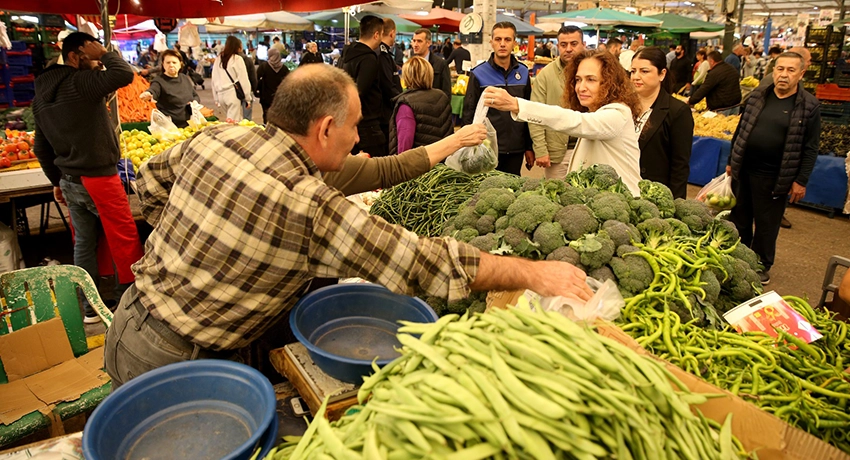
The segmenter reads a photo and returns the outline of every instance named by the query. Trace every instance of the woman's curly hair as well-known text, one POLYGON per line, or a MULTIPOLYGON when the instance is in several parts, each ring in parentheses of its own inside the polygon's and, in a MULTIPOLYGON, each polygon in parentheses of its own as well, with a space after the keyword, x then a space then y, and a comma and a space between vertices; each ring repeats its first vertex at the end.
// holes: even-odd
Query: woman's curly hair
POLYGON ((619 61, 609 52, 588 50, 573 57, 564 70, 566 83, 566 88, 562 100, 562 106, 580 112, 588 112, 590 109, 581 105, 576 93, 576 74, 580 63, 587 59, 597 59, 601 65, 599 96, 598 106, 593 108, 594 110, 611 103, 622 103, 629 107, 636 124, 641 114, 641 106, 639 98, 619 61))

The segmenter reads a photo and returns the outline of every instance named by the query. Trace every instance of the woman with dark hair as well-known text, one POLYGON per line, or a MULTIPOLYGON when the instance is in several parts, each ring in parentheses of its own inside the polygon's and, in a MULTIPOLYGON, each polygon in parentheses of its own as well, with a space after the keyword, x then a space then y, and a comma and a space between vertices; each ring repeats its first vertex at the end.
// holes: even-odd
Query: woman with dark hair
POLYGON ((691 86, 691 94, 693 94, 704 82, 708 72, 710 69, 710 65, 707 59, 708 52, 706 48, 702 48, 697 51, 696 56, 697 61, 694 66, 694 74, 691 86))
POLYGON ((648 47, 636 53, 631 63, 631 79, 641 102, 641 115, 638 121, 640 156, 640 174, 641 178, 663 183, 671 189, 675 198, 686 198, 689 173, 689 164, 693 139, 694 121, 688 105, 670 95, 671 79, 666 67, 666 54, 658 47, 648 47))
POLYGON ((280 52, 278 48, 270 48, 268 51, 268 59, 261 63, 257 71, 258 88, 255 95, 259 97, 263 112, 263 122, 267 124, 267 113, 272 103, 278 87, 289 72, 288 68, 284 64, 280 52))
POLYGON ((241 87, 248 109, 253 99, 253 91, 244 61, 240 55, 242 44, 240 40, 234 36, 228 36, 225 43, 224 49, 214 62, 212 73, 212 85, 214 100, 217 107, 221 107, 226 113, 226 118, 236 121, 243 120, 242 101, 238 98, 236 88, 238 82, 241 87))
POLYGON ((191 109, 190 105, 193 100, 200 102, 200 99, 195 90, 191 78, 181 71, 184 65, 181 55, 175 50, 163 50, 162 55, 162 64, 163 72, 152 81, 148 90, 139 95, 142 100, 155 101, 158 110, 170 117, 178 128, 188 127, 188 121, 191 117, 191 109))
POLYGON ((579 138, 570 165, 572 171, 598 164, 606 164, 613 167, 633 194, 638 196, 639 190, 637 184, 640 179, 638 137, 635 127, 641 112, 639 99, 618 60, 610 53, 599 51, 587 51, 575 55, 565 69, 566 88, 562 104, 565 108, 529 101, 511 96, 503 89, 488 86, 482 94, 486 106, 505 111, 510 111, 517 120, 540 125, 579 138))

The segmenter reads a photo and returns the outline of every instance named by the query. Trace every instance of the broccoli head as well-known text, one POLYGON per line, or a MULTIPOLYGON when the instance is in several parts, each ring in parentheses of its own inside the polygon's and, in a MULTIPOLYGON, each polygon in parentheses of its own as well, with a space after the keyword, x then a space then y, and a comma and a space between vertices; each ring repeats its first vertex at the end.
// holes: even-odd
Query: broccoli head
POLYGON ((609 264, 621 288, 629 293, 630 297, 643 292, 648 289, 654 278, 654 273, 648 262, 641 256, 634 256, 616 257, 612 258, 609 264))
POLYGON ((524 192, 536 190, 540 185, 543 179, 539 178, 526 178, 524 177, 520 179, 522 183, 519 191, 524 192))
POLYGON ((638 252, 640 251, 640 249, 630 244, 625 244, 617 247, 616 252, 616 256, 622 258, 627 254, 638 252))
POLYGON ((569 240, 576 240, 580 238, 585 234, 596 233, 599 228, 599 224, 591 209, 585 205, 579 204, 565 206, 560 209, 553 215, 553 221, 558 222, 569 240))
POLYGON ((452 236, 456 239, 463 242, 468 243, 474 238, 479 236, 478 231, 474 228, 465 228, 454 232, 456 233, 452 236))
POLYGON ((480 235, 484 235, 495 231, 495 226, 496 218, 491 215, 484 215, 479 218, 476 224, 476 229, 480 235))
POLYGON ((540 223, 547 222, 551 222, 553 216, 562 206, 550 200, 546 197, 538 193, 532 192, 522 192, 516 199, 507 209, 507 216, 510 217, 510 225, 527 232, 532 232, 540 223))
POLYGON ((588 205, 594 213, 598 220, 601 222, 608 220, 614 220, 626 223, 629 222, 630 207, 623 195, 615 192, 605 191, 600 191, 589 200, 588 205))
POLYGON ((592 270, 601 267, 609 262, 614 254, 615 247, 613 242, 604 230, 594 234, 584 235, 581 239, 570 242, 570 246, 580 254, 580 261, 587 269, 592 270))
POLYGON ((602 227, 608 234, 617 247, 628 244, 634 241, 639 243, 640 239, 640 235, 636 228, 622 222, 614 220, 608 220, 603 223, 602 227))
POLYGON ((564 237, 564 231, 558 222, 544 222, 538 226, 536 230, 534 231, 532 241, 538 245, 538 249, 544 256, 549 254, 556 249, 566 245, 566 241, 564 237))
POLYGON ((670 189, 665 185, 661 183, 647 180, 641 180, 638 184, 640 192, 640 197, 655 204, 663 218, 673 217, 675 213, 674 197, 670 189))
POLYGON ((683 222, 675 218, 665 218, 664 221, 668 223, 670 227, 670 234, 673 236, 678 236, 685 237, 692 236, 691 229, 683 222))
POLYGON ((704 232, 709 224, 714 220, 707 205, 699 201, 689 199, 687 200, 681 199, 674 200, 675 210, 675 217, 683 222, 694 232, 704 232))
POLYGON ((721 264, 726 273, 725 279, 723 273, 717 273, 721 270, 713 269, 714 273, 721 282, 722 292, 727 293, 732 300, 740 302, 747 301, 761 293, 762 287, 759 276, 756 271, 752 270, 746 261, 727 255, 721 255, 721 264))
POLYGON ((710 234, 710 244, 713 248, 723 250, 731 248, 737 244, 740 246, 739 241, 739 233, 736 226, 730 221, 715 218, 708 226, 708 231, 710 234))
POLYGON ((714 272, 710 270, 704 270, 700 276, 700 280, 702 287, 706 294, 705 298, 705 302, 712 304, 716 302, 719 297, 721 290, 721 285, 714 272))
POLYGON ((498 218, 495 222, 495 229, 496 231, 500 231, 504 230, 509 227, 509 222, 510 218, 509 217, 505 215, 498 218))
POLYGON ((485 252, 489 252, 494 250, 498 248, 500 244, 499 239, 495 233, 488 233, 472 238, 469 242, 469 244, 485 252))
POLYGON ((582 188, 570 186, 566 186, 564 191, 559 195, 559 201, 562 206, 566 206, 576 204, 584 204, 585 200, 584 195, 582 188))
POLYGON ((441 236, 446 237, 450 237, 458 230, 452 225, 444 225, 441 234, 441 236))
POLYGON ((520 185, 520 177, 511 174, 501 173, 491 173, 494 175, 491 175, 482 180, 477 191, 480 193, 492 188, 506 188, 515 191, 519 189, 520 185))
POLYGON ((551 201, 559 202, 559 196, 566 191, 568 185, 564 181, 556 179, 543 179, 540 184, 539 188, 542 194, 548 197, 551 201))
POLYGON ((570 184, 574 186, 587 188, 591 187, 601 190, 620 191, 622 183, 618 174, 612 166, 605 164, 596 164, 591 166, 569 174, 566 179, 570 184))
POLYGON ((495 210, 497 213, 497 217, 504 214, 516 198, 514 193, 511 189, 503 188, 491 188, 479 193, 479 198, 475 207, 476 212, 481 215, 485 214, 490 210, 495 210))
POLYGON ((689 306, 684 304, 681 299, 675 297, 667 300, 667 304, 671 312, 678 314, 682 323, 687 323, 695 320, 695 325, 701 325, 705 324, 706 316, 705 312, 694 295, 689 295, 685 298, 688 300, 689 306))
POLYGON ((556 249, 546 256, 546 260, 550 260, 561 261, 569 263, 575 266, 580 266, 580 254, 574 249, 568 246, 563 246, 556 249))
POLYGON ((745 245, 740 243, 728 254, 731 256, 742 261, 746 262, 751 269, 757 272, 763 270, 764 266, 761 264, 759 256, 751 249, 745 245))
POLYGON ((630 215, 631 223, 636 225, 639 223, 651 218, 660 218, 660 213, 656 205, 649 201, 644 199, 635 199, 630 202, 630 215))
POLYGON ((508 227, 504 232, 503 241, 512 248, 512 253, 527 258, 540 258, 540 252, 536 244, 530 239, 531 237, 528 233, 515 227, 508 227))
POLYGON ((600 190, 596 188, 586 188, 582 190, 582 201, 583 203, 587 203, 596 195, 600 192, 600 190))
POLYGON ((591 270, 587 274, 588 276, 597 280, 603 282, 610 280, 617 282, 617 280, 611 268, 607 266, 604 266, 599 268, 591 270))
POLYGON ((468 228, 475 229, 478 221, 480 217, 475 211, 474 207, 463 207, 455 217, 454 219, 453 226, 457 229, 464 229, 468 228))
POLYGON ((637 225, 637 229, 642 236, 645 244, 652 248, 657 248, 667 241, 671 232, 670 224, 663 219, 659 218, 652 218, 644 221, 637 225))

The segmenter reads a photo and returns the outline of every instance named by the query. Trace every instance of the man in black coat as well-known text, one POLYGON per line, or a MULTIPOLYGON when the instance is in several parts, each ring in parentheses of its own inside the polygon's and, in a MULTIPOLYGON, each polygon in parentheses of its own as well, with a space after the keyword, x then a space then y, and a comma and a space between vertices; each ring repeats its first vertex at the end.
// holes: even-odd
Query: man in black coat
POLYGON ((394 21, 389 18, 384 18, 383 23, 378 58, 380 69, 379 80, 382 96, 382 112, 380 121, 382 132, 389 137, 390 130, 389 123, 393 113, 395 105, 395 99, 402 91, 400 80, 397 70, 394 54, 394 44, 396 36, 396 26, 394 21))
POLYGON ((708 109, 713 111, 737 106, 742 100, 738 71, 731 65, 723 61, 721 54, 714 50, 707 57, 710 66, 705 81, 689 99, 688 104, 693 106, 705 97, 708 109))
POLYGON ((456 38, 453 43, 454 48, 451 54, 447 60, 454 63, 457 74, 460 75, 467 74, 463 69, 463 61, 471 61, 471 57, 469 51, 463 47, 460 39, 456 38))
POLYGON ((420 56, 428 61, 434 69, 434 77, 433 88, 442 90, 451 100, 451 76, 445 59, 436 54, 431 52, 431 32, 429 29, 421 28, 416 30, 411 41, 413 48, 414 55, 420 56))
POLYGON ((788 196, 793 204, 804 198, 807 184, 818 155, 821 123, 819 101, 800 85, 806 66, 805 60, 799 53, 785 52, 778 57, 774 69, 774 84, 763 90, 755 89, 746 101, 741 119, 732 142, 732 150, 726 170, 733 178, 732 188, 738 203, 732 210, 731 218, 740 232, 741 241, 758 254, 765 268, 760 274, 762 284, 768 284, 770 280, 769 270, 774 264, 776 243, 788 196))
POLYGON ((670 68, 670 72, 673 79, 673 84, 671 90, 673 94, 679 93, 678 92, 692 81, 693 66, 686 54, 686 50, 681 45, 677 45, 675 49, 676 56, 672 62, 670 68))

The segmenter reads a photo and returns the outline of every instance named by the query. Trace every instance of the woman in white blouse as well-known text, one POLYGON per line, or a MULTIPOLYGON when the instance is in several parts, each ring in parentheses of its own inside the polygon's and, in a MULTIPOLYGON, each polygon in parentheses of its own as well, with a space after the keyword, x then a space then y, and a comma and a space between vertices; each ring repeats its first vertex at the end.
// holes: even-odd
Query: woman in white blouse
POLYGON ((551 129, 579 138, 570 166, 571 171, 589 167, 595 164, 606 164, 613 167, 633 194, 639 195, 638 184, 640 180, 638 134, 635 127, 641 113, 640 100, 619 63, 609 52, 587 51, 575 56, 565 70, 566 88, 562 104, 566 108, 529 101, 509 95, 505 90, 491 86, 486 88, 481 97, 485 98, 485 105, 503 111, 510 111, 516 120, 545 126, 551 129))
POLYGON ((212 85, 214 101, 217 107, 221 107, 226 113, 226 118, 237 122, 242 120, 243 116, 242 105, 235 88, 237 82, 241 85, 248 108, 250 108, 253 98, 253 92, 244 61, 240 55, 242 44, 240 40, 234 36, 227 36, 223 52, 215 59, 212 72, 212 85))

